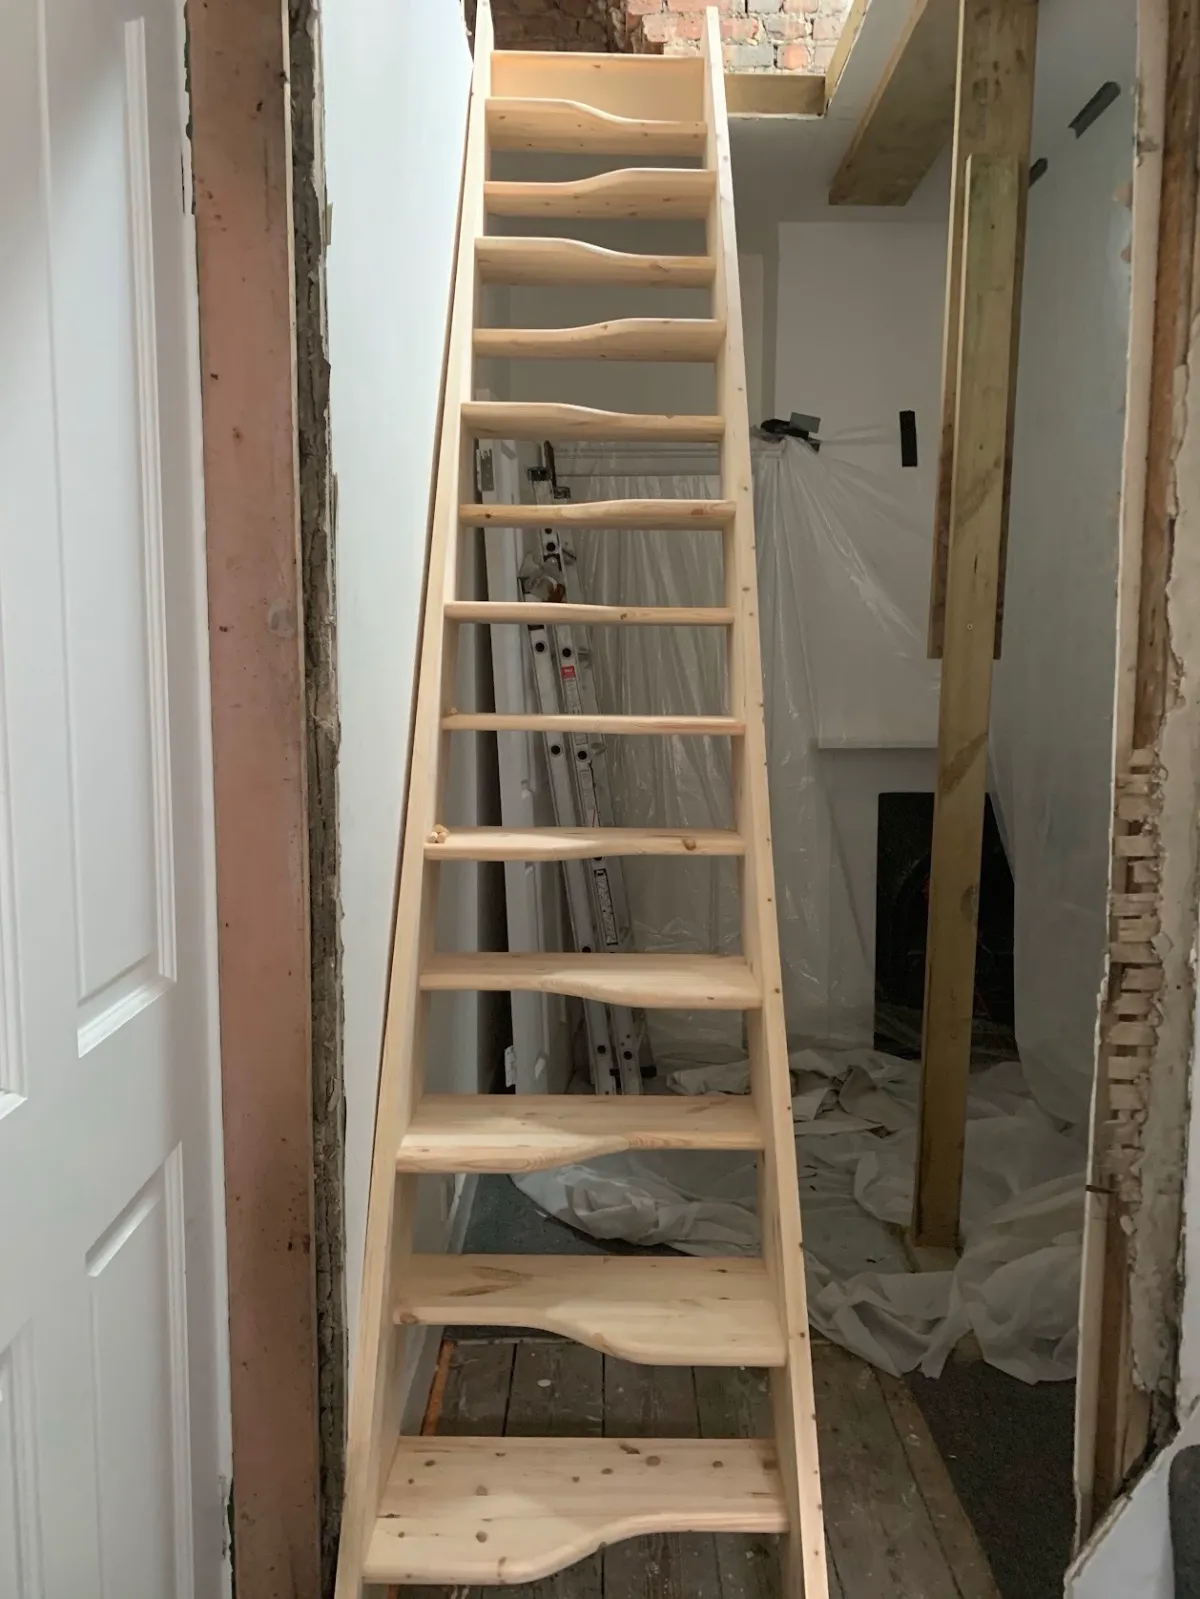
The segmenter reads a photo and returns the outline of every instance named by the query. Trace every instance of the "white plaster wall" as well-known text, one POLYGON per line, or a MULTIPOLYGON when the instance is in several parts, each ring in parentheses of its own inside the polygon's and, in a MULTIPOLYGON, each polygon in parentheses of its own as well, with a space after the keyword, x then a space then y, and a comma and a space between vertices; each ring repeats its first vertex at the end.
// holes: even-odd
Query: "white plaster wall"
MULTIPOLYGON (((339 778, 345 1005, 347 1296, 352 1338, 356 1322, 398 841, 400 834, 431 478, 470 74, 470 58, 458 0, 430 0, 419 7, 387 0, 328 0, 323 9, 328 193, 333 212, 328 278, 333 447, 337 486, 337 598, 341 739, 339 778)), ((433 1084, 446 1090, 476 1087, 478 1041, 474 1015, 459 1005, 429 1048, 433 1084)), ((463 878, 447 887, 442 933, 467 944, 479 910, 476 882, 463 878)), ((427 1241, 446 1229, 454 1189, 438 1182, 422 1196, 427 1241)), ((470 745, 453 781, 459 810, 469 815, 474 786, 470 745)))
MULTIPOLYGON (((1116 611, 1116 563, 1129 327, 1130 180, 1132 175, 1134 19, 1129 7, 1124 28, 1109 30, 1094 50, 1088 77, 1038 108, 1033 146, 1049 167, 1030 191, 1002 655, 994 677, 991 746, 995 793, 1015 881, 1017 1037, 1029 1081, 1048 1111, 1078 1125, 1086 1121, 1091 1095, 1096 1004, 1105 942, 1116 611), (1069 121, 1106 78, 1125 91, 1079 139, 1068 128, 1069 121)), ((1041 42, 1050 76, 1078 32, 1049 31, 1041 42)))

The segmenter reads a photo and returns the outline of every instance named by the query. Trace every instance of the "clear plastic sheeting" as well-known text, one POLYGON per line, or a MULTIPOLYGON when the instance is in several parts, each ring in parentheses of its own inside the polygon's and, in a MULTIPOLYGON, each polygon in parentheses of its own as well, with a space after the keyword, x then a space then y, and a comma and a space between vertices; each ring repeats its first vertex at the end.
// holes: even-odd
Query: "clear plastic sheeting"
MULTIPOLYGON (((1103 896, 1107 849, 1091 835, 1064 849, 1053 787, 1067 751, 1035 768, 1002 752, 998 808, 1016 879, 1016 1013, 1023 1064, 974 1065, 970 1091, 963 1218, 965 1249, 954 1272, 913 1274, 898 1238, 911 1213, 918 1067, 870 1049, 875 1020, 873 872, 877 783, 847 797, 853 760, 869 759, 888 776, 897 752, 919 752, 896 787, 931 787, 939 669, 925 658, 929 528, 914 522, 848 436, 813 449, 796 439, 756 444, 754 469, 766 722, 776 884, 812 1324, 886 1370, 939 1372, 955 1342, 971 1331, 990 1362, 1027 1382, 1072 1376, 1081 1242, 1086 1107, 1098 966, 1090 944, 1070 956, 1070 983, 1042 980, 1066 967, 1046 956, 1048 931, 1068 942, 1081 910, 1103 896)), ((707 1253, 757 1250, 754 1161, 745 1155, 626 1155, 515 1179, 542 1207, 591 1235, 707 1253)), ((599 704, 614 712, 710 713, 724 706, 724 643, 717 629, 597 628, 590 641, 599 704)), ((594 604, 715 605, 724 597, 719 534, 621 531, 578 534, 579 591, 594 604)), ((717 739, 614 739, 608 751, 618 826, 730 826, 730 749, 717 739)), ((640 950, 729 953, 738 950, 739 910, 731 861, 640 858, 625 863, 635 942, 640 950)), ((718 491, 712 450, 595 452, 580 446, 558 451, 559 476, 577 499, 711 497, 718 491)), ((649 1012, 654 1058, 678 1092, 747 1091, 740 1016, 649 1012)), ((1017 661, 1022 643, 1010 626, 1006 649, 1017 661)))
MULTIPOLYGON (((850 889, 844 848, 832 812, 821 748, 930 744, 937 728, 937 670, 925 658, 922 590, 911 574, 926 567, 926 536, 901 517, 881 477, 845 458, 836 439, 817 452, 791 439, 755 444, 754 467, 767 741, 780 933, 789 1032, 794 1038, 862 1043, 873 1034, 873 948, 850 889)), ((595 629, 590 644, 599 703, 613 712, 709 713, 725 704, 724 639, 716 629, 595 629)), ((575 534, 581 592, 593 603, 699 606, 723 603, 721 535, 652 531, 594 531, 575 534)), ((618 826, 730 826, 730 752, 723 740, 615 739, 607 750, 618 826)), ((730 953, 738 948, 739 924, 734 870, 727 860, 688 863, 644 857, 625 863, 637 947, 657 951, 730 953)), ((563 447, 557 454, 559 476, 577 499, 713 497, 718 491, 713 450, 596 453, 563 447)), ((655 1060, 724 1059, 740 1045, 740 1019, 706 1015, 649 1017, 655 1060)))
MULTIPOLYGON (((969 1097, 963 1218, 964 1249, 954 1272, 911 1272, 898 1235, 910 1216, 916 1129, 916 1066, 871 1050, 807 1051, 792 1053, 793 1102, 804 1227, 810 1323, 825 1335, 895 1375, 916 1368, 937 1377, 958 1340, 973 1332, 987 1361, 1025 1382, 1070 1378, 1074 1374, 1085 1151, 1082 1138, 1066 1135, 1035 1103, 1015 1062, 974 1074, 969 1097)), ((755 1161, 742 1154, 655 1152, 613 1156, 513 1179, 547 1212, 596 1238, 667 1246, 697 1255, 759 1252, 755 1161)), ((681 1071, 671 1081, 678 1092, 742 1091, 745 1062, 724 1065, 681 1071)))

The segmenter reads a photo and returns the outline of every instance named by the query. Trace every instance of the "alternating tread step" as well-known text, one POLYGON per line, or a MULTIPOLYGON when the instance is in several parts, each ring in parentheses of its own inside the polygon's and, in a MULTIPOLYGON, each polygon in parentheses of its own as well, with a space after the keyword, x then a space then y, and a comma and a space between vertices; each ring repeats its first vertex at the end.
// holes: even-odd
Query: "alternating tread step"
POLYGON ((624 606, 581 603, 517 601, 456 601, 446 604, 445 613, 448 620, 488 624, 561 625, 728 626, 734 622, 733 608, 707 607, 624 606))
POLYGON ((560 328, 478 328, 474 335, 475 352, 483 358, 573 359, 714 362, 724 343, 724 323, 713 319, 627 318, 580 326, 560 328))
POLYGON ((740 1010, 757 1008, 761 999, 759 984, 742 957, 695 955, 473 952, 430 955, 420 974, 420 986, 426 991, 527 991, 563 994, 631 1007, 740 1010))
POLYGON ((452 711, 443 716, 442 725, 446 731, 515 731, 667 736, 717 736, 738 737, 744 733, 744 723, 739 719, 726 716, 647 715, 625 714, 562 714, 467 712, 452 711))
POLYGON ((785 1346, 773 1290, 761 1260, 742 1258, 437 1254, 409 1256, 398 1275, 401 1283, 395 1309, 397 1323, 535 1328, 562 1335, 616 1357, 649 1364, 717 1366, 744 1365, 770 1367, 784 1365, 785 1346))
POLYGON ((648 1149, 756 1150, 763 1148, 762 1129, 748 1097, 721 1095, 675 1096, 491 1095, 423 1095, 404 1136, 397 1157, 398 1171, 511 1173, 546 1169, 605 1154, 648 1149))
POLYGON ((487 128, 492 149, 676 156, 700 155, 705 149, 707 131, 703 121, 652 120, 622 116, 570 99, 492 98, 487 101, 487 128))
POLYGON ((630 439, 670 442, 720 442, 724 432, 724 419, 714 415, 671 415, 616 412, 571 404, 548 402, 472 401, 462 404, 463 424, 476 437, 510 439, 584 439, 607 440, 630 439))
POLYGON ((460 521, 466 525, 517 527, 618 528, 679 531, 695 529, 723 530, 733 519, 735 508, 733 502, 724 500, 641 500, 619 500, 573 503, 564 501, 543 505, 464 504, 460 506, 460 521))
POLYGON ((667 285, 674 287, 708 287, 714 280, 715 262, 712 256, 642 254, 622 252, 576 240, 552 238, 490 235, 476 240, 476 261, 483 280, 518 285, 594 284, 667 285))
POLYGON ((745 839, 735 831, 700 829, 554 827, 517 829, 495 827, 436 828, 425 843, 428 859, 550 861, 608 856, 737 856, 746 853, 745 839))
POLYGON ((400 1439, 369 1541, 363 1578, 372 1583, 513 1584, 537 1580, 612 1542, 645 1533, 684 1531, 775 1533, 787 1530, 785 1501, 773 1442, 749 1439, 616 1439, 421 1437, 400 1439))
POLYGON ((485 209, 491 215, 568 218, 657 218, 702 219, 708 215, 715 190, 715 175, 711 170, 676 168, 629 168, 571 181, 546 182, 489 180, 484 186, 485 209))

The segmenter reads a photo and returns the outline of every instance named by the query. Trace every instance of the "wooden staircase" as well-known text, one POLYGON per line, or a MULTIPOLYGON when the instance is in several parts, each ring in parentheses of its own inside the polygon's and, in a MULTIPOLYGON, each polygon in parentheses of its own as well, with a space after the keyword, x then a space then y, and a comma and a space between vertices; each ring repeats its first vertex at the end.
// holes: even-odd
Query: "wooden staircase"
POLYGON ((768 808, 749 439, 725 90, 717 12, 707 11, 703 59, 493 52, 488 0, 480 0, 445 393, 372 1175, 359 1339, 353 1383, 337 1599, 399 1584, 516 1584, 536 1580, 616 1540, 651 1531, 783 1532, 785 1599, 828 1599, 768 808), (455 585, 461 531, 489 524, 656 529, 723 540, 726 603, 710 608, 571 606, 573 623, 724 627, 728 636, 729 706, 709 716, 555 716, 462 713, 448 703, 459 624, 560 619, 567 608, 458 600, 455 585), (773 1437, 758 1439, 436 1438, 401 1436, 402 1373, 409 1328, 457 1322, 548 1329, 630 1360, 656 1364, 767 1366, 773 1379, 773 1437), (626 1149, 755 1150, 759 1158, 762 1259, 432 1256, 412 1252, 416 1181, 421 1173, 519 1172, 626 1149), (421 1078, 431 993, 454 990, 544 990, 625 1006, 744 1011, 752 1087, 749 1098, 425 1095, 421 1078), (742 956, 440 953, 433 947, 440 861, 560 860, 592 854, 733 856, 740 864, 742 956), (445 827, 441 813, 448 733, 544 729, 730 738, 734 779, 733 830, 445 827), (477 438, 686 440, 718 443, 723 498, 535 507, 474 504, 473 446, 477 438), (478 401, 473 394, 476 356, 706 361, 715 364, 718 416, 669 416, 603 412, 572 405, 478 401), (482 283, 660 284, 711 287, 711 313, 704 319, 643 318, 556 330, 477 327, 482 283), (561 238, 487 237, 487 216, 705 218, 707 249, 699 256, 634 255, 561 238), (490 181, 490 150, 580 151, 700 159, 700 167, 639 167, 568 183, 490 181))

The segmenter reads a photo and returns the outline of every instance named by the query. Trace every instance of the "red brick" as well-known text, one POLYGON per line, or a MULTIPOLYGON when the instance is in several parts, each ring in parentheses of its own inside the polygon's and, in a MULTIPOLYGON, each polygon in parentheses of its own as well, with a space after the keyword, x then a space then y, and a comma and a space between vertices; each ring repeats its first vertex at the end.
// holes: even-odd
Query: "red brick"
POLYGON ((757 17, 731 17, 721 19, 720 29, 723 40, 738 42, 753 42, 759 39, 761 32, 761 23, 757 17))
POLYGON ((808 20, 799 16, 775 15, 764 18, 764 25, 769 37, 780 42, 793 42, 810 37, 808 20))
POLYGON ((632 17, 642 16, 658 12, 663 9, 663 0, 624 0, 625 10, 628 15, 632 17))
POLYGON ((790 13, 804 13, 808 14, 817 13, 819 6, 819 0, 784 0, 784 11, 790 13))
POLYGON ((699 13, 704 11, 712 0, 666 0, 668 11, 676 13, 699 13))
POLYGON ((811 46, 807 43, 793 43, 782 46, 779 53, 779 64, 784 70, 805 71, 811 68, 813 59, 811 46))

